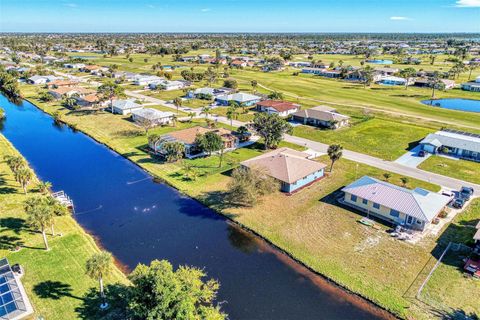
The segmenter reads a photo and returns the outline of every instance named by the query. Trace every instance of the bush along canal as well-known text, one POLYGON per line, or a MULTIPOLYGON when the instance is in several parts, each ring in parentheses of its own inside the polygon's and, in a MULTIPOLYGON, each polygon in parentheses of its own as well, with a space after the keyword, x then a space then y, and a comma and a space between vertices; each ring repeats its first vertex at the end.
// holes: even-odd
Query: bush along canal
POLYGON ((113 253, 118 261, 131 270, 139 263, 148 263, 154 259, 167 259, 175 265, 185 264, 204 268, 208 275, 219 280, 221 285, 217 300, 232 319, 390 319, 391 315, 363 299, 334 285, 300 265, 256 236, 237 227, 222 216, 165 184, 154 182, 150 176, 133 163, 82 133, 75 132, 66 126, 55 124, 52 118, 25 100, 16 106, 0 95, 0 105, 5 109, 7 117, 2 126, 2 132, 25 157, 42 180, 52 182, 55 190, 65 190, 75 203, 77 221, 107 250, 113 253))

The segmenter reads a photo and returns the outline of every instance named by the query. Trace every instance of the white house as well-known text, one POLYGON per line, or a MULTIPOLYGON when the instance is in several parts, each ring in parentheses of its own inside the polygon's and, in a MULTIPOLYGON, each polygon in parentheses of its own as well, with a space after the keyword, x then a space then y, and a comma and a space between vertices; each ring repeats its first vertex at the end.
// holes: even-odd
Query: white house
POLYGON ((140 124, 147 123, 152 127, 154 126, 163 125, 169 124, 171 122, 174 115, 172 112, 165 112, 150 108, 141 109, 131 111, 133 121, 140 124))
POLYGON ((37 85, 40 84, 45 84, 52 81, 57 80, 62 78, 54 76, 53 75, 43 76, 36 75, 27 79, 27 81, 28 83, 37 85))
POLYGON ((257 111, 270 113, 271 114, 277 114, 282 117, 286 117, 300 110, 300 105, 291 102, 278 100, 265 100, 257 103, 256 106, 257 111))
POLYGON ((182 81, 161 80, 157 82, 153 82, 148 85, 151 90, 159 88, 166 91, 177 90, 184 88, 186 85, 186 83, 182 81))
POLYGON ((476 81, 472 81, 465 83, 464 82, 461 86, 462 90, 470 91, 475 92, 480 92, 480 76, 479 76, 474 80, 476 81))
POLYGON ((162 81, 163 79, 157 76, 147 75, 136 75, 133 80, 133 84, 141 86, 146 86, 152 84, 150 83, 154 83, 162 81))
POLYGON ((129 114, 134 111, 139 110, 143 108, 144 107, 139 104, 135 103, 133 99, 130 99, 126 100, 114 100, 112 105, 114 114, 118 114, 125 115, 129 114))

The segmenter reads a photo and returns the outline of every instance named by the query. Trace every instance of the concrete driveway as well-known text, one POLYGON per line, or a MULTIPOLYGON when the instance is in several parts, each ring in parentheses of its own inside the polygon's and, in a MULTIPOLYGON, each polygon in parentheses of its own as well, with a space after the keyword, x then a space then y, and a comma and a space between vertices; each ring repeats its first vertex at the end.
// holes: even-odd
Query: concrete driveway
POLYGON ((426 153, 424 157, 422 157, 418 156, 418 152, 422 149, 420 145, 418 145, 394 161, 396 163, 409 167, 415 168, 419 165, 429 157, 432 155, 428 153, 426 153))

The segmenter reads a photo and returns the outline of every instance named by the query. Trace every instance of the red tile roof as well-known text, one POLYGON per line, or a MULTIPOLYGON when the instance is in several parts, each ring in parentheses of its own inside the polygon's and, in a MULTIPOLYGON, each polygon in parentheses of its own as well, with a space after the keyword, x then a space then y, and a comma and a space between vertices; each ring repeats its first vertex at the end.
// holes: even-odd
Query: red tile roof
POLYGON ((266 108, 270 108, 274 109, 279 112, 282 112, 290 110, 299 109, 300 105, 292 103, 287 101, 277 100, 263 100, 265 101, 258 102, 257 105, 266 108))

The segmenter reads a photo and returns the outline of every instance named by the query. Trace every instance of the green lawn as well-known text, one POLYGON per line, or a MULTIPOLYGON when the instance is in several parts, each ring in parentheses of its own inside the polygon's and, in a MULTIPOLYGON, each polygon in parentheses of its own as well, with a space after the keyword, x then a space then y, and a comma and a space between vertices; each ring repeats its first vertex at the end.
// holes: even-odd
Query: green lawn
MULTIPOLYGON (((46 319, 75 319, 85 316, 80 309, 84 305, 83 298, 92 288, 96 288, 98 283, 85 275, 85 262, 91 255, 99 250, 92 238, 83 231, 72 217, 61 217, 56 220, 56 232, 64 234, 56 237, 48 235, 50 251, 45 251, 41 234, 33 231, 26 224, 26 215, 23 210, 23 203, 27 198, 36 193, 32 183, 28 196, 24 195, 19 185, 15 181, 12 173, 3 160, 4 155, 19 154, 4 137, 0 134, 0 201, 1 205, 0 216, 0 235, 1 239, 0 256, 6 256, 11 264, 18 263, 24 267, 25 274, 22 280, 29 298, 35 308, 35 316, 42 316, 46 319), (17 246, 21 246, 22 250, 15 252, 10 250, 17 246), (80 308, 77 313, 76 308, 80 308)), ((126 283, 126 277, 115 267, 112 274, 107 280, 107 284, 119 282, 126 283)))
POLYGON ((363 153, 378 157, 387 160, 394 160, 403 154, 412 147, 412 144, 424 138, 427 134, 436 131, 431 129, 377 118, 355 124, 351 127, 334 130, 325 130, 309 126, 298 126, 294 128, 294 135, 329 144, 340 144, 346 149, 363 153))
MULTIPOLYGON (((421 296, 422 301, 441 310, 451 312, 451 309, 458 310, 463 310, 467 315, 475 314, 480 315, 480 304, 478 299, 480 291, 480 281, 465 277, 463 270, 464 263, 463 259, 467 256, 466 252, 450 250, 440 265, 435 271, 426 286, 421 296)), ((475 199, 468 209, 463 213, 456 217, 454 222, 450 225, 442 236, 444 248, 448 240, 458 243, 472 244, 475 231, 474 227, 480 220, 480 199, 475 199)))
MULTIPOLYGON (((238 112, 239 112, 238 116, 236 120, 238 120, 244 122, 250 122, 253 120, 254 116, 254 112, 246 110, 244 110, 248 112, 244 114, 242 109, 239 109, 238 112)), ((212 110, 215 114, 227 117, 227 113, 228 107, 218 107, 212 110)))
POLYGON ((480 185, 480 163, 475 162, 466 160, 458 160, 446 158, 438 156, 431 156, 420 164, 419 168, 424 170, 459 179, 472 182, 480 185))

